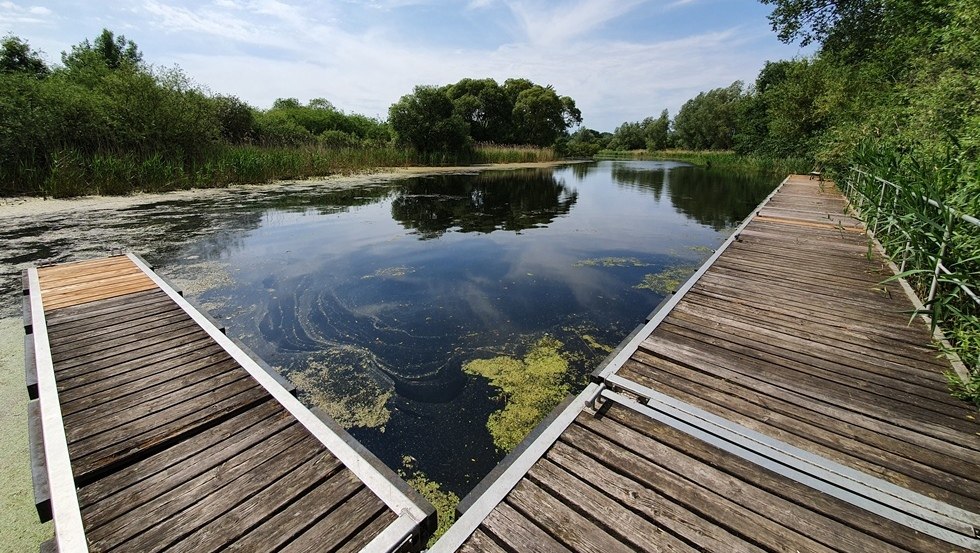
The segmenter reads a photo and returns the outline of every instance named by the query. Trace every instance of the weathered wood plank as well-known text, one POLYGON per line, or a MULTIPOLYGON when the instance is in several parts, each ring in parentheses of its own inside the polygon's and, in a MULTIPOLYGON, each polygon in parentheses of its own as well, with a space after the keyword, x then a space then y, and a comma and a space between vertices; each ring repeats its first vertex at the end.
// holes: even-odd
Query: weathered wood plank
POLYGON ((158 301, 135 306, 125 311, 120 310, 103 315, 59 326, 55 329, 49 329, 49 335, 58 342, 76 340, 84 336, 89 332, 99 329, 111 330, 121 327, 128 327, 137 325, 147 320, 159 317, 163 317, 180 310, 177 305, 158 300, 158 301))
POLYGON ((174 446, 124 468, 81 488, 78 495, 80 503, 93 524, 99 524, 123 514, 201 474, 212 467, 221 465, 230 458, 258 444, 296 423, 277 402, 265 402, 255 408, 248 410, 174 446))
POLYGON ((151 340, 188 327, 195 327, 199 328, 195 322, 184 314, 180 314, 172 319, 156 320, 131 332, 124 330, 113 332, 108 332, 104 340, 92 340, 67 344, 65 346, 53 348, 52 355, 53 362, 61 368, 68 364, 82 362, 91 358, 91 354, 97 354, 102 351, 113 352, 118 348, 140 343, 145 340, 151 340))
MULTIPOLYGON (((772 348, 765 351, 804 352, 813 367, 809 374, 818 374, 830 379, 839 379, 842 375, 847 383, 859 379, 897 399, 901 399, 941 414, 965 410, 962 402, 951 400, 949 394, 930 386, 923 386, 921 382, 911 383, 892 377, 895 372, 911 372, 919 370, 910 363, 897 359, 891 359, 866 351, 856 351, 820 340, 816 334, 808 332, 806 328, 787 328, 774 325, 769 322, 758 322, 731 315, 720 309, 706 309, 691 302, 684 302, 671 313, 670 323, 687 328, 693 325, 738 336, 733 342, 748 344, 753 342, 769 344, 772 348)), ((928 376, 940 377, 939 370, 928 376)), ((924 380, 930 384, 932 379, 922 375, 924 380)))
POLYGON ((331 512, 338 505, 343 503, 364 487, 351 472, 344 470, 331 480, 329 485, 322 485, 300 498, 285 509, 276 514, 244 536, 229 545, 228 550, 248 552, 257 551, 275 551, 294 539, 331 512))
POLYGON ((813 406, 829 415, 888 435, 969 462, 977 454, 970 448, 948 440, 957 434, 940 425, 910 420, 904 413, 904 403, 896 410, 894 405, 885 405, 883 396, 858 393, 857 388, 850 388, 836 394, 827 390, 829 382, 806 377, 806 371, 773 370, 772 365, 753 356, 751 351, 741 352, 733 348, 719 348, 712 344, 713 339, 690 340, 665 328, 645 341, 643 347, 661 356, 695 366, 707 360, 716 366, 727 367, 736 372, 757 378, 762 378, 782 388, 784 393, 813 398, 827 407, 813 406), (861 399, 845 400, 849 397, 861 399))
POLYGON ((499 545, 488 535, 478 528, 463 545, 459 550, 462 553, 508 553, 508 551, 499 545))
POLYGON ((120 311, 124 312, 130 309, 136 309, 146 305, 156 304, 168 299, 166 295, 162 290, 157 289, 109 299, 101 300, 84 305, 60 309, 50 314, 46 314, 47 324, 52 333, 57 332, 64 328, 68 328, 73 324, 82 324, 87 319, 101 317, 120 311))
POLYGON ((327 453, 307 461, 251 497, 215 518, 172 546, 168 550, 174 552, 184 551, 193 553, 218 550, 222 549, 252 528, 306 493, 308 489, 323 484, 329 477, 334 476, 340 467, 340 462, 327 453))
POLYGON ((198 363, 182 365, 181 370, 187 369, 183 374, 164 373, 163 380, 154 385, 149 382, 140 382, 148 386, 134 392, 105 397, 99 399, 93 398, 88 406, 76 402, 75 409, 64 416, 65 423, 80 427, 87 425, 98 425, 112 415, 123 412, 131 419, 142 417, 152 413, 155 407, 178 404, 188 396, 192 398, 200 391, 219 386, 235 377, 229 373, 238 372, 243 379, 247 375, 233 359, 225 355, 223 359, 212 361, 207 359, 198 363))
POLYGON ((516 509, 533 518, 537 524, 544 526, 559 541, 575 551, 594 553, 602 553, 631 552, 632 548, 610 535, 606 531, 565 504, 529 480, 524 478, 508 495, 507 502, 516 509))
POLYGON ((684 508, 665 495, 647 487, 644 483, 631 479, 607 467, 594 458, 560 441, 549 450, 547 458, 571 473, 587 477, 592 484, 619 502, 621 506, 637 512, 691 543, 708 550, 736 553, 757 553, 763 550, 703 518, 698 514, 684 508))
POLYGON ((943 456, 840 421, 809 410, 799 405, 785 401, 779 396, 763 395, 763 390, 756 391, 704 373, 692 371, 674 363, 650 356, 639 356, 624 367, 620 375, 707 410, 732 421, 849 466, 962 508, 973 506, 980 491, 976 472, 943 456))
POLYGON ((506 503, 501 503, 492 511, 483 523, 484 530, 508 546, 508 550, 532 553, 567 553, 571 551, 522 514, 506 503))
POLYGON ((345 501, 338 508, 316 523, 305 532, 280 550, 283 553, 311 553, 317 551, 329 551, 355 536, 364 524, 380 514, 385 507, 368 489, 364 489, 345 501))
POLYGON ((175 516, 198 504, 200 498, 206 497, 230 486, 226 491, 233 492, 239 479, 256 473, 256 469, 269 461, 286 456, 295 463, 303 462, 313 456, 318 450, 302 428, 295 426, 277 434, 259 446, 251 448, 221 464, 143 504, 138 510, 130 511, 128 516, 115 518, 109 521, 95 520, 86 521, 90 543, 101 549, 115 548, 132 539, 138 540, 141 547, 136 547, 137 543, 129 543, 126 547, 141 551, 154 546, 146 537, 162 538, 161 528, 175 516), (148 529, 153 529, 153 536, 148 536, 148 529))
POLYGON ((397 519, 396 515, 391 510, 385 510, 357 533, 351 537, 336 550, 335 553, 358 553, 378 535, 397 519))
MULTIPOLYGON (((163 522, 158 523, 127 542, 127 547, 149 552, 168 550, 176 544, 175 539, 185 541, 192 537, 202 526, 210 522, 218 524, 216 531, 227 538, 234 538, 240 535, 240 529, 234 526, 233 519, 226 522, 227 513, 248 501, 252 508, 261 510, 259 519, 270 512, 271 503, 257 504, 253 501, 259 494, 268 500, 273 495, 262 493, 279 481, 287 480, 293 472, 301 472, 300 477, 315 478, 322 471, 333 472, 340 464, 311 437, 282 451, 275 456, 235 479, 226 486, 209 494, 206 501, 200 501, 163 522), (173 527, 179 528, 185 536, 177 537, 173 527)), ((296 492, 304 490, 302 486, 299 490, 279 488, 279 492, 296 492)), ((380 501, 368 491, 371 498, 380 506, 380 501)), ((327 535, 320 534, 319 538, 328 539, 327 535)), ((191 547, 183 551, 199 551, 191 547)), ((332 530, 329 535, 338 533, 332 530)))
POLYGON ((776 551, 806 551, 820 553, 828 553, 834 550, 810 538, 809 528, 793 525, 786 527, 776 522, 770 517, 773 506, 765 494, 712 468, 695 463, 654 440, 647 440, 623 427, 607 420, 593 420, 588 416, 579 419, 582 425, 572 425, 561 440, 584 451, 665 497, 677 502, 687 509, 697 513, 707 521, 737 536, 743 536, 764 549, 776 551), (669 464, 652 461, 659 458, 656 454, 671 454, 669 464), (680 475, 670 469, 675 466, 684 474, 680 475), (624 435, 631 445, 623 446, 624 435))
POLYGON ((763 301, 749 302, 730 296, 721 296, 709 290, 698 289, 689 292, 684 303, 718 311, 726 311, 754 324, 768 324, 775 328, 805 328, 810 336, 818 337, 826 343, 836 343, 850 351, 863 352, 872 357, 878 356, 901 363, 911 370, 893 371, 893 376, 921 386, 933 387, 945 391, 945 384, 939 376, 944 367, 935 348, 893 340, 877 332, 878 328, 863 329, 845 322, 837 323, 817 322, 780 308, 767 308, 763 301))
MULTIPOLYGON (((702 464, 699 475, 713 473, 719 476, 712 485, 720 492, 736 498, 746 508, 755 509, 788 528, 795 528, 825 545, 844 551, 932 551, 947 544, 798 483, 774 474, 738 457, 726 454, 698 440, 629 410, 612 408, 608 413, 609 421, 602 427, 609 435, 632 442, 636 440, 634 432, 670 444, 670 449, 650 446, 649 440, 635 450, 642 450, 643 455, 656 460, 664 466, 679 467, 675 451, 702 464), (724 467, 724 473, 715 473, 716 469, 708 467, 724 467)), ((948 546, 949 550, 956 551, 956 547, 948 546)))
POLYGON ((100 370, 92 371, 75 379, 67 379, 59 393, 62 403, 63 410, 67 413, 89 407, 116 395, 116 390, 121 395, 141 390, 161 378, 177 377, 192 369, 197 363, 206 362, 212 363, 228 358, 228 354, 220 346, 208 341, 198 341, 153 355, 132 360, 100 370))
MULTIPOLYGON (((570 473, 546 459, 542 459, 528 472, 528 479, 563 503, 581 512, 588 512, 591 520, 602 525, 603 529, 611 534, 618 540, 637 550, 671 552, 691 552, 698 551, 668 532, 661 526, 630 511, 597 489, 590 487, 570 473)), ((582 475, 591 480, 593 475, 582 475)))
POLYGON ((202 329, 191 322, 176 325, 159 332, 147 332, 147 336, 139 338, 107 348, 103 351, 98 351, 98 346, 92 346, 90 351, 83 353, 75 352, 65 358, 55 363, 55 370, 59 378, 70 378, 94 370, 100 369, 113 364, 140 357, 149 351, 156 351, 161 347, 165 348, 184 344, 208 336, 202 329))
POLYGON ((93 329, 73 334, 71 339, 59 340, 58 346, 52 348, 52 355, 61 360, 71 356, 74 351, 82 354, 101 344, 106 344, 110 347, 119 344, 124 344, 132 340, 136 336, 144 336, 149 335, 150 331, 173 328, 192 321, 182 310, 172 310, 157 316, 121 325, 115 325, 101 329, 93 329))
POLYGON ((136 421, 118 429, 110 435, 117 439, 109 445, 94 439, 84 440, 70 447, 77 480, 84 481, 94 473, 132 458, 171 444, 200 429, 208 427, 217 421, 268 399, 268 394, 249 383, 240 381, 205 395, 207 400, 211 396, 227 396, 200 410, 194 410, 197 404, 186 401, 173 409, 176 413, 173 418, 162 423, 158 422, 136 421), (146 428, 141 434, 132 434, 128 440, 122 432, 139 431, 146 428))
POLYGON ((117 368, 122 372, 140 368, 170 357, 168 354, 172 352, 205 349, 214 341, 200 328, 188 327, 156 339, 143 341, 141 348, 123 347, 114 352, 108 352, 104 357, 93 356, 73 364, 69 361, 64 362, 54 369, 58 372, 59 389, 68 390, 106 378, 105 371, 117 368))
MULTIPOLYGON (((799 389, 832 404, 843 403, 848 409, 883 420, 892 420, 895 424, 952 444, 958 444, 973 450, 980 450, 980 436, 969 436, 975 422, 927 409, 919 403, 921 399, 891 388, 883 388, 863 380, 834 377, 834 362, 796 353, 791 349, 759 342, 747 343, 727 334, 704 327, 694 327, 686 321, 677 319, 662 326, 661 330, 646 342, 669 339, 676 342, 685 338, 695 342, 694 349, 710 349, 720 357, 731 359, 733 355, 749 362, 756 372, 790 389, 799 389)), ((963 416, 969 414, 964 409, 963 416)))

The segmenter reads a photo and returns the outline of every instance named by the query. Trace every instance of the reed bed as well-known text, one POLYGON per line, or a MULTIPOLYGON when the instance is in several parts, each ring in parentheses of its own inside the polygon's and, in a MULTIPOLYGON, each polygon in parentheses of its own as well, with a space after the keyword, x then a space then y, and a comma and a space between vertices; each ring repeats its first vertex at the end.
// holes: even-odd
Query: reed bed
POLYGON ((288 147, 238 146, 219 147, 193 159, 160 153, 106 152, 88 154, 76 149, 63 149, 54 152, 46 162, 26 164, 13 174, 1 175, 2 195, 35 194, 61 198, 92 194, 107 195, 122 195, 138 192, 158 192, 182 189, 223 187, 234 184, 252 184, 283 180, 304 179, 390 167, 431 166, 542 162, 559 160, 552 148, 480 144, 473 148, 458 152, 423 152, 391 145, 359 145, 347 147, 312 145, 288 147))
POLYGON ((933 325, 943 329, 952 349, 967 367, 968 376, 965 380, 951 371, 947 376, 953 396, 980 405, 980 278, 980 221, 975 216, 975 204, 980 187, 976 168, 967 161, 946 155, 921 159, 901 150, 880 146, 859 147, 853 169, 837 178, 866 224, 901 271, 899 276, 905 278, 923 301, 925 310, 933 325))
POLYGON ((768 174, 783 176, 792 173, 807 173, 813 168, 813 162, 803 158, 785 158, 755 155, 741 155, 731 151, 701 151, 672 149, 653 151, 642 150, 628 151, 601 151, 596 155, 596 159, 621 159, 682 161, 701 167, 745 173, 768 174))

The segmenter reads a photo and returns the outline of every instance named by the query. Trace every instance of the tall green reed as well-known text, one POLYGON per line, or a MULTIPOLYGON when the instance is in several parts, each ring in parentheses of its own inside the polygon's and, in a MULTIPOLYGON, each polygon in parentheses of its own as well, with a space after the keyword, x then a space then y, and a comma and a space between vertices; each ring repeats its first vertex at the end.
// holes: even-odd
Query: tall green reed
POLYGON ((955 352, 967 367, 968 374, 965 380, 952 372, 947 375, 952 393, 957 397, 980 404, 980 279, 980 221, 965 211, 973 206, 962 200, 975 198, 980 186, 971 162, 947 153, 922 158, 912 150, 876 143, 866 143, 857 148, 852 169, 839 180, 862 218, 900 270, 899 277, 905 278, 924 302, 925 311, 934 326, 942 327, 955 352))

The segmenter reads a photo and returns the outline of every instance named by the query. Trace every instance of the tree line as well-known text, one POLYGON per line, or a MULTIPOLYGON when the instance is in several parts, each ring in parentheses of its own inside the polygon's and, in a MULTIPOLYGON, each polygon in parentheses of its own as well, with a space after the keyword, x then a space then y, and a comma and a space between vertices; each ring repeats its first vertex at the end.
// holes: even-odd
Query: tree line
POLYGON ((856 155, 869 149, 905 152, 923 159, 941 157, 976 161, 980 140, 980 4, 972 0, 759 0, 774 7, 769 19, 775 32, 783 42, 819 46, 817 53, 808 57, 766 62, 753 83, 737 82, 699 94, 685 103, 671 121, 665 111, 659 117, 624 123, 610 134, 580 128, 569 140, 572 151, 589 156, 602 149, 654 149, 731 150, 744 155, 810 158, 823 165, 846 166, 856 155))
POLYGON ((483 161, 487 155, 529 157, 555 155, 550 151, 487 149, 476 153, 473 147, 482 143, 551 146, 582 118, 573 99, 525 79, 509 79, 501 85, 491 79, 467 79, 444 87, 418 87, 391 106, 387 120, 342 111, 321 97, 302 103, 294 98, 280 98, 268 109, 257 109, 235 96, 212 93, 194 84, 177 68, 155 68, 146 63, 135 42, 105 29, 94 41, 85 40, 61 54, 61 63, 52 67, 22 38, 7 35, 0 43, 0 188, 0 194, 27 193, 122 193, 137 189, 160 189, 328 174, 344 163, 370 165, 483 161), (335 151, 354 153, 341 160, 335 151))

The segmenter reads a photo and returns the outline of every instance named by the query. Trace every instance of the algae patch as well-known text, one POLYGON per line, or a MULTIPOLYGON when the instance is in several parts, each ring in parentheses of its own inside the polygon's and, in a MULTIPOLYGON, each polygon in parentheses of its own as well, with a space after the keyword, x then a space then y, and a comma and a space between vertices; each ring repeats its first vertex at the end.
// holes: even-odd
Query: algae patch
POLYGON ((614 348, 610 346, 603 344, 599 342, 592 336, 588 334, 582 334, 580 337, 592 350, 597 351, 601 351, 607 353, 611 353, 614 348))
POLYGON ((454 492, 442 490, 441 485, 437 482, 431 480, 422 472, 416 469, 414 457, 405 455, 403 459, 403 469, 398 471, 404 480, 435 507, 437 513, 438 527, 427 543, 427 547, 431 547, 449 528, 456 521, 456 509, 461 499, 454 492))
POLYGON ((538 340, 522 359, 505 356, 470 361, 463 366, 463 372, 487 378, 492 386, 498 389, 505 403, 504 407, 490 415, 487 425, 496 447, 508 452, 514 449, 523 439, 569 392, 565 377, 569 369, 569 362, 562 354, 563 343, 547 336, 538 340))
POLYGON ((645 267, 651 264, 646 263, 635 257, 603 257, 601 258, 592 258, 580 260, 574 264, 574 267, 645 267))
POLYGON ((378 270, 371 274, 362 276, 361 279, 382 278, 398 278, 406 276, 406 275, 414 272, 414 269, 409 267, 397 266, 395 267, 390 267, 378 269, 378 270))
POLYGON ((653 273, 645 275, 643 281, 633 287, 639 289, 647 289, 660 294, 668 294, 677 290, 683 282, 687 280, 698 268, 684 265, 682 266, 670 267, 658 273, 653 273))
POLYGON ((304 370, 292 372, 289 376, 306 400, 324 411, 343 427, 348 429, 356 427, 377 428, 383 431, 392 414, 387 404, 393 394, 393 386, 385 383, 350 364, 325 362, 310 360, 304 370))

